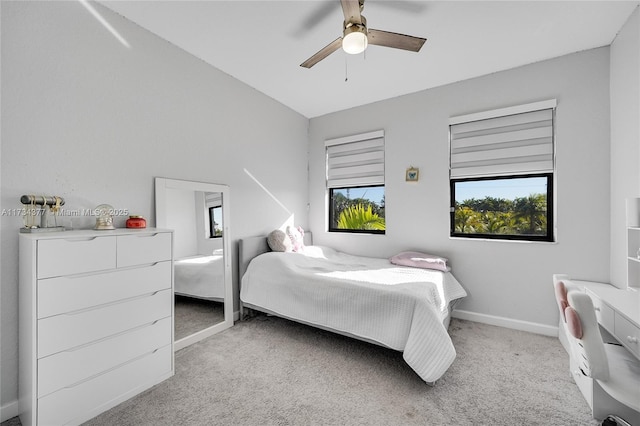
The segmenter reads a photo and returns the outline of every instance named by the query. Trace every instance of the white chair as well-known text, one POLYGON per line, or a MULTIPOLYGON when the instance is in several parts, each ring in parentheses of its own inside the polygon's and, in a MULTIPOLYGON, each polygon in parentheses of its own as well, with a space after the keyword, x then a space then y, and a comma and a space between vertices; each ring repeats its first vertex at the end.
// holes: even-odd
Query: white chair
POLYGON ((568 305, 564 311, 569 342, 573 356, 577 362, 577 373, 593 379, 593 418, 601 420, 610 415, 615 415, 634 426, 640 426, 640 361, 631 355, 625 348, 618 344, 604 343, 601 335, 592 300, 586 293, 578 291, 568 291, 568 305))

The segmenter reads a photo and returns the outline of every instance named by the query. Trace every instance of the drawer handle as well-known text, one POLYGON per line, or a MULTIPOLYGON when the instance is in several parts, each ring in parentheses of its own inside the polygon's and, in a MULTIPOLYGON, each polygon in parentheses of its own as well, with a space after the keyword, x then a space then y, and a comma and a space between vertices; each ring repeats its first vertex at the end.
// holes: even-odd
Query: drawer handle
POLYGON ((156 266, 162 262, 158 261, 153 263, 137 265, 127 267, 123 267, 115 269, 110 269, 102 271, 87 272, 78 274, 69 275, 61 277, 68 280, 79 279, 98 275, 115 274, 119 273, 123 271, 139 269, 148 268, 152 268, 156 266))
POLYGON ((631 343, 637 344, 638 342, 638 338, 634 336, 627 336, 627 340, 630 344, 631 343))
POLYGON ((77 242, 92 241, 99 237, 93 236, 93 237, 75 238, 69 239, 65 239, 65 241, 70 242, 77 242))
POLYGON ((72 316, 99 309, 133 301, 142 299, 149 298, 156 296, 160 293, 170 289, 159 289, 161 290, 156 290, 150 293, 143 294, 109 302, 102 304, 88 307, 80 309, 59 314, 59 315, 72 316))

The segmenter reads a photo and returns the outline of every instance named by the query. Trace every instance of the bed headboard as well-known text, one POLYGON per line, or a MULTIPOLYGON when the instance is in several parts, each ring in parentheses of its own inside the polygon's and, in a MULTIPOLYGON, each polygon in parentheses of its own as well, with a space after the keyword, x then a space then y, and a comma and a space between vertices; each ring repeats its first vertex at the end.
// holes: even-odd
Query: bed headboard
MULTIPOLYGON (((239 240, 239 282, 242 278, 247 269, 250 262, 253 258, 261 254, 271 251, 267 242, 267 236, 260 236, 256 237, 248 237, 239 240)), ((312 235, 310 231, 305 231, 304 236, 304 245, 312 245, 312 235)))

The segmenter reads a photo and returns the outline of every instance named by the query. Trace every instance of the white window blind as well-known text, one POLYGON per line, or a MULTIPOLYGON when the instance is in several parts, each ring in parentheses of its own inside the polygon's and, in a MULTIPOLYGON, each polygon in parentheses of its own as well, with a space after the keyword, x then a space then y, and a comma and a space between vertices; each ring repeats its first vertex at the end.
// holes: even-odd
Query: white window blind
POLYGON ((556 101, 535 104, 531 106, 546 106, 546 108, 532 111, 526 111, 526 106, 500 110, 501 115, 491 112, 467 117, 477 118, 483 115, 494 117, 464 121, 462 117, 450 120, 450 168, 451 178, 464 178, 509 175, 522 175, 538 173, 552 173, 554 168, 553 107, 556 101))
POLYGON ((384 153, 384 131, 379 131, 325 141, 327 160, 327 188, 339 188, 376 185, 384 185, 384 153))
POLYGON ((206 192, 205 195, 205 205, 207 208, 212 207, 217 207, 222 205, 222 193, 218 192, 206 192))

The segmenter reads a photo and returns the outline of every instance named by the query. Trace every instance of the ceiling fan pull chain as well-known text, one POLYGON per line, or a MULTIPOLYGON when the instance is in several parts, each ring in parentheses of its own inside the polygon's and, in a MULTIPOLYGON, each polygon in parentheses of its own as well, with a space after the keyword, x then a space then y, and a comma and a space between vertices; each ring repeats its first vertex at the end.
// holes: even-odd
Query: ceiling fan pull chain
POLYGON ((344 56, 345 60, 345 82, 349 81, 348 80, 348 63, 346 55, 344 56))

